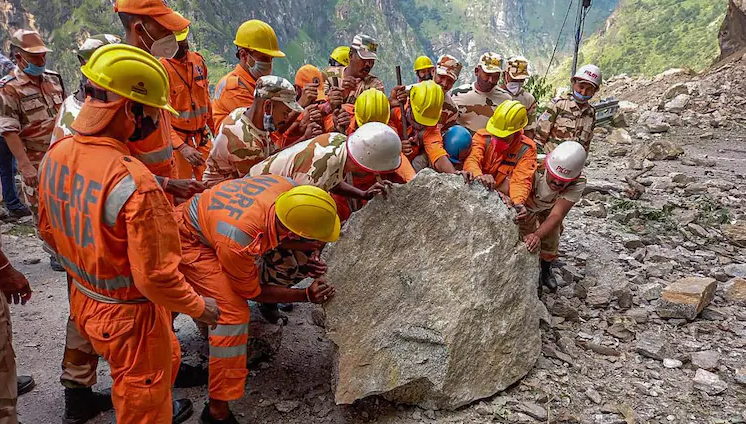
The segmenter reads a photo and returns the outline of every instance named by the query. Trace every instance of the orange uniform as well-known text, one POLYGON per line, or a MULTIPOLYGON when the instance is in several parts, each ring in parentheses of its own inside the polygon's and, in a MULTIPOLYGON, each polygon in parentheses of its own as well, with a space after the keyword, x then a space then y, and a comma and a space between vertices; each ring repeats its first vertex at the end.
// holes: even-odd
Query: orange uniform
MULTIPOLYGON (((169 75, 170 87, 170 104, 179 112, 179 116, 171 119, 172 126, 181 141, 198 150, 205 160, 208 156, 211 148, 208 129, 214 134, 215 130, 210 99, 207 67, 204 59, 198 52, 188 51, 184 59, 160 59, 169 75)), ((205 166, 195 168, 177 151, 174 155, 176 167, 177 179, 191 179, 193 175, 197 180, 201 181, 205 166)))
MULTIPOLYGON (((412 153, 406 156, 411 161, 421 154, 424 150, 430 163, 434 163, 440 158, 448 155, 444 147, 443 140, 439 125, 424 128, 420 130, 415 130, 414 126, 410 124, 407 128, 408 130, 407 138, 417 133, 417 143, 412 146, 412 153)), ((403 134, 402 115, 401 108, 395 108, 392 112, 391 118, 388 125, 395 130, 400 136, 403 134)), ((407 104, 407 110, 410 105, 407 104)))
POLYGON ((71 316, 80 332, 109 363, 113 382, 112 396, 118 424, 172 423, 171 387, 180 363, 179 345, 171 328, 170 310, 199 318, 204 313, 205 303, 186 282, 178 267, 181 259, 179 240, 172 207, 151 172, 141 163, 130 156, 129 145, 110 138, 78 135, 60 141, 51 148, 40 167, 39 229, 43 239, 57 254, 73 282, 70 292, 71 316))
POLYGON ((209 331, 209 396, 214 399, 227 401, 240 399, 244 393, 246 376, 248 329, 250 314, 247 300, 257 296, 261 293, 259 273, 256 262, 265 253, 277 247, 280 242, 275 221, 274 203, 277 197, 295 185, 290 179, 271 175, 265 175, 225 181, 194 197, 189 201, 177 207, 177 218, 182 244, 183 259, 180 268, 189 283, 202 295, 215 298, 221 310, 217 328, 209 331))
POLYGON ((217 85, 215 91, 212 105, 213 109, 213 116, 216 129, 218 129, 224 119, 234 110, 240 107, 247 107, 252 105, 254 100, 254 93, 256 86, 256 79, 238 63, 233 71, 229 73, 220 80, 217 85))
POLYGON ((509 146, 505 141, 494 136, 482 128, 473 135, 471 151, 464 163, 463 170, 472 173, 474 177, 486 174, 491 174, 499 187, 508 177, 509 181, 509 195, 515 204, 524 204, 528 198, 532 187, 533 177, 537 167, 537 153, 535 143, 521 132, 519 138, 509 146))

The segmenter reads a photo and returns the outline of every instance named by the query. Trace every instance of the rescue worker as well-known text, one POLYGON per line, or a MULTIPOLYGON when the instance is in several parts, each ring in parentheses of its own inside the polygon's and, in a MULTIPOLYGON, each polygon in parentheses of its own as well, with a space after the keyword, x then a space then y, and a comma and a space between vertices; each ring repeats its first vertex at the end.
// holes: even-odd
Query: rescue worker
POLYGON ((304 302, 323 303, 334 295, 335 289, 320 278, 326 267, 321 261, 314 261, 314 272, 309 274, 316 280, 305 290, 261 283, 257 261, 272 250, 301 238, 322 242, 335 242, 339 235, 340 223, 334 202, 328 194, 319 188, 310 186, 298 186, 284 177, 264 175, 257 177, 249 177, 223 182, 199 195, 177 208, 177 218, 181 238, 183 257, 180 269, 198 292, 216 298, 222 312, 217 327, 209 331, 209 401, 201 415, 201 423, 239 423, 229 409, 229 402, 243 397, 248 373, 246 351, 250 316, 248 299, 260 302, 283 303, 304 302))
POLYGON ((12 344, 12 327, 9 303, 25 305, 30 299, 32 295, 32 290, 26 277, 14 268, 4 253, 0 249, 0 292, 3 292, 0 296, 0 362, 1 366, 0 371, 0 424, 18 424, 16 407, 17 403, 17 398, 20 393, 20 379, 17 375, 15 356, 12 344))
MULTIPOLYGON (((414 85, 410 91, 408 100, 404 107, 396 107, 389 125, 401 135, 403 153, 410 161, 416 171, 423 169, 431 164, 436 171, 447 173, 456 173, 456 170, 448 159, 448 155, 443 146, 443 141, 438 123, 440 119, 444 100, 444 93, 440 86, 433 81, 426 81, 414 85), (407 134, 403 134, 402 118, 407 120, 407 134)), ((397 98, 398 92, 392 93, 392 98, 397 98)), ((399 88, 404 91, 404 86, 399 88)))
POLYGON ((561 98, 554 99, 543 114, 538 118, 536 130, 535 141, 540 152, 549 153, 558 145, 564 141, 573 140, 580 142, 588 153, 596 121, 596 110, 588 101, 596 94, 602 83, 601 69, 594 65, 586 65, 581 67, 571 81, 573 85, 573 92, 561 98))
POLYGON ((45 242, 59 257, 71 279, 70 295, 71 315, 79 332, 109 364, 113 381, 112 396, 118 423, 180 423, 193 413, 189 400, 171 401, 171 386, 180 362, 179 344, 171 328, 170 311, 187 314, 209 325, 215 325, 220 313, 214 299, 200 298, 188 284, 177 268, 181 259, 178 231, 171 204, 147 167, 129 154, 129 141, 143 117, 156 115, 154 108, 176 113, 168 103, 168 75, 160 62, 145 51, 125 44, 113 44, 100 47, 81 69, 93 87, 72 127, 77 134, 60 141, 52 148, 41 165, 40 180, 40 231, 45 242))
MULTIPOLYGON (((162 111, 154 116, 144 116, 128 145, 132 154, 148 167, 168 194, 181 199, 188 198, 204 189, 204 185, 199 181, 188 179, 176 179, 176 171, 173 150, 179 151, 185 157, 202 158, 197 150, 183 142, 181 138, 173 129, 171 122, 172 115, 162 111)), ((161 0, 116 0, 115 9, 125 30, 125 43, 142 49, 158 58, 173 58, 180 49, 174 32, 184 31, 191 22, 172 10, 161 0)))
POLYGON ((534 252, 540 248, 540 262, 541 266, 540 285, 554 291, 557 287, 557 283, 551 271, 551 265, 557 258, 563 219, 571 209, 581 198, 586 185, 586 180, 582 173, 587 154, 583 146, 576 141, 567 141, 556 147, 546 158, 545 169, 535 173, 531 194, 526 203, 529 213, 518 221, 521 235, 529 251, 534 252))
POLYGON ((521 56, 517 56, 509 58, 506 65, 506 70, 504 74, 503 81, 500 86, 510 96, 510 100, 515 100, 520 102, 527 108, 529 121, 524 131, 525 135, 533 140, 536 126, 537 101, 534 96, 523 88, 526 81, 530 77, 528 60, 521 56))
POLYGON ((458 124, 464 126, 473 134, 486 127, 496 108, 503 102, 510 99, 508 94, 498 86, 503 71, 504 63, 502 56, 496 53, 489 52, 482 55, 475 69, 476 79, 474 83, 460 86, 452 91, 452 98, 459 111, 458 124))
MULTIPOLYGON (((49 145, 53 145, 58 141, 75 133, 70 126, 77 116, 84 103, 88 90, 88 79, 82 74, 79 85, 76 91, 65 99, 56 118, 55 125, 49 145)), ((121 38, 115 35, 109 34, 101 34, 89 37, 79 46, 77 54, 78 59, 81 66, 85 64, 91 56, 95 50, 104 45, 121 43, 121 38)))
MULTIPOLYGON (((52 50, 47 48, 38 32, 20 29, 11 36, 11 54, 14 58, 17 66, 11 73, 0 79, 0 131, 17 162, 17 167, 22 177, 22 189, 24 202, 33 214, 34 223, 38 223, 38 198, 37 193, 39 164, 48 149, 57 113, 66 96, 61 77, 58 73, 46 69, 46 53, 52 50)), ((50 255, 50 265, 54 271, 65 271, 56 260, 55 255, 50 255)))
POLYGON ((339 46, 334 49, 330 55, 328 63, 330 67, 344 67, 349 65, 349 58, 350 46, 339 46))
POLYGON ((214 134, 216 130, 213 118, 209 89, 209 82, 206 63, 203 57, 197 52, 190 50, 188 41, 189 27, 183 30, 175 33, 179 48, 173 59, 160 58, 169 74, 171 91, 170 102, 180 114, 171 120, 172 127, 183 143, 194 149, 179 150, 174 153, 176 168, 176 179, 189 179, 193 177, 200 181, 205 168, 205 161, 212 147, 208 131, 214 134))
POLYGON ((442 88, 445 94, 444 103, 440 121, 441 131, 445 133, 450 127, 457 124, 459 117, 459 110, 452 98, 451 91, 455 83, 459 77, 462 69, 462 65, 455 57, 448 55, 443 55, 438 59, 435 71, 434 81, 442 88))
POLYGON ((266 174, 278 175, 293 179, 296 183, 312 185, 327 191, 347 197, 369 200, 381 193, 386 185, 378 183, 363 191, 346 182, 346 176, 354 171, 378 175, 395 171, 402 165, 400 140, 395 131, 386 124, 378 122, 371 122, 363 125, 349 137, 339 133, 328 133, 296 144, 275 154, 252 167, 248 175, 255 176, 266 174))
POLYGON ((283 135, 284 139, 282 143, 290 146, 300 140, 306 140, 323 134, 324 116, 333 112, 323 91, 323 76, 320 70, 314 66, 307 64, 298 69, 295 76, 296 99, 304 111, 300 113, 292 111, 289 119, 293 122, 283 135))
POLYGON ((506 101, 498 106, 485 128, 480 130, 473 136, 470 153, 464 163, 463 169, 470 182, 478 181, 490 190, 497 190, 508 195, 519 220, 528 214, 526 205, 531 189, 534 173, 537 167, 537 156, 535 143, 522 133, 528 121, 527 110, 519 101, 506 101))
POLYGON ((243 23, 237 30, 234 42, 237 49, 235 56, 239 61, 234 70, 229 73, 220 80, 216 86, 212 106, 216 129, 220 127, 224 119, 236 109, 251 106, 254 100, 254 94, 258 78, 272 74, 272 63, 275 58, 282 58, 286 56, 280 49, 276 34, 270 25, 260 20, 250 20, 243 23))
POLYGON ((414 63, 414 71, 417 77, 418 82, 424 82, 422 81, 432 80, 434 77, 435 66, 430 58, 426 56, 419 56, 414 63))
POLYGON ((225 180, 244 177, 252 166, 270 156, 282 148, 272 137, 273 133, 278 133, 278 129, 287 127, 291 111, 302 112, 303 110, 296 100, 296 91, 292 84, 283 78, 275 76, 266 76, 258 79, 255 94, 255 100, 250 107, 241 107, 232 112, 221 126, 219 132, 213 141, 213 147, 207 160, 207 167, 204 174, 204 181, 210 187, 225 180))
POLYGON ((463 170, 463 165, 470 153, 472 140, 472 136, 466 128, 458 125, 454 125, 447 130, 444 134, 444 148, 448 154, 448 158, 455 168, 459 171, 463 170))
POLYGON ((356 98, 364 91, 370 88, 374 88, 385 92, 383 82, 378 78, 370 73, 375 64, 377 57, 378 42, 373 38, 363 34, 358 34, 353 39, 350 49, 348 66, 328 71, 324 85, 324 90, 332 102, 354 104, 356 98))

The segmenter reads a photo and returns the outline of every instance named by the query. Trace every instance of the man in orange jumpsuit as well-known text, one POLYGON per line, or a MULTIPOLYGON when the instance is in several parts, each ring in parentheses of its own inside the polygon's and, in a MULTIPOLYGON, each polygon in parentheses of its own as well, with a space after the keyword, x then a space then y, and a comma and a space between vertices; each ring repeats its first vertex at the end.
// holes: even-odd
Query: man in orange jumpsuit
POLYGON ((215 90, 213 102, 213 113, 216 129, 221 125, 223 120, 232 112, 239 107, 248 107, 253 103, 256 81, 263 76, 272 75, 272 59, 285 57, 284 53, 280 51, 278 41, 275 33, 271 26, 261 20, 250 20, 245 22, 238 28, 234 42, 237 48, 236 57, 239 61, 234 70, 229 73, 218 82, 215 90))
POLYGON ((323 303, 334 294, 334 289, 319 278, 326 268, 321 262, 316 261, 316 271, 309 275, 317 279, 305 290, 260 283, 257 260, 266 253, 289 242, 298 242, 301 238, 323 242, 335 242, 339 235, 340 223, 335 204, 329 194, 319 188, 305 185, 297 186, 290 180, 280 176, 264 175, 225 181, 198 195, 176 209, 181 239, 183 256, 180 269, 199 294, 215 297, 222 312, 217 327, 209 332, 209 402, 201 416, 201 423, 238 423, 229 408, 229 401, 240 399, 244 393, 247 373, 246 359, 250 312, 247 300, 272 303, 310 302, 323 303))
POLYGON ((170 311, 183 313, 211 325, 216 325, 220 313, 214 299, 201 298, 186 282, 178 267, 181 258, 179 241, 173 209, 153 175, 140 161, 129 155, 128 141, 143 124, 144 116, 157 117, 161 110, 175 111, 168 103, 168 76, 162 64, 143 50, 123 44, 100 47, 81 70, 91 83, 91 92, 72 126, 77 134, 58 142, 45 158, 40 168, 40 232, 48 247, 57 254, 72 280, 70 291, 71 316, 78 330, 109 363, 113 381, 112 396, 118 423, 181 423, 192 414, 192 406, 189 400, 172 402, 171 386, 180 362, 179 344, 171 328, 170 311))
POLYGON ((187 37, 189 32, 188 28, 175 34, 180 47, 173 59, 160 59, 169 74, 171 90, 170 102, 180 115, 171 120, 172 126, 183 143, 199 151, 200 157, 187 156, 181 151, 176 151, 174 155, 176 166, 176 178, 183 179, 190 179, 194 176, 198 181, 202 180, 206 160, 211 148, 211 144, 208 131, 215 133, 215 127, 212 115, 212 106, 210 101, 209 84, 205 60, 198 52, 190 51, 187 37))
POLYGON ((537 167, 537 153, 535 144, 532 140, 523 135, 523 129, 528 123, 527 109, 520 102, 509 100, 499 105, 485 128, 477 131, 473 136, 470 153, 464 163, 463 169, 469 182, 478 181, 491 190, 499 189, 501 193, 509 193, 510 200, 504 198, 507 204, 513 204, 517 214, 516 219, 523 219, 528 213, 525 204, 531 192, 533 177, 537 167))

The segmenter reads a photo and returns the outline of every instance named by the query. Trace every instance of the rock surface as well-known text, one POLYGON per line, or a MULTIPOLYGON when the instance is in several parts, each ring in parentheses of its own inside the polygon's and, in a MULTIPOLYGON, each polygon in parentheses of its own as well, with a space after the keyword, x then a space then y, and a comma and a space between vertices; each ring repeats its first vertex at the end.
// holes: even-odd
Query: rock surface
POLYGON ((711 302, 714 296, 717 286, 716 280, 710 278, 688 277, 679 280, 667 286, 662 293, 662 300, 658 308, 658 313, 661 317, 670 318, 681 318, 692 320, 711 302))
POLYGON ((348 221, 338 242, 328 247, 323 255, 329 266, 327 279, 337 287, 337 295, 325 306, 327 334, 336 347, 336 363, 333 379, 337 404, 349 404, 370 395, 381 394, 388 400, 430 408, 453 409, 490 396, 508 387, 530 371, 541 352, 539 320, 548 313, 537 297, 536 283, 538 276, 537 258, 527 252, 512 221, 512 215, 496 194, 487 192, 480 186, 466 187, 460 177, 444 175, 425 170, 407 185, 393 188, 388 199, 376 198, 348 221))

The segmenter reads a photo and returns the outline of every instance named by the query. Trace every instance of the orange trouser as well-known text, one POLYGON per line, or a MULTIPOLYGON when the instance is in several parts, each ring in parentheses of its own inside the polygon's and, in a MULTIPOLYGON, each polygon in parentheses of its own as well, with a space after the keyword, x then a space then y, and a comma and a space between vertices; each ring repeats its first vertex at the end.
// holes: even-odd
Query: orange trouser
POLYGON ((247 299, 235 293, 230 280, 221 270, 221 266, 213 249, 198 242, 191 242, 182 238, 182 260, 179 269, 198 294, 215 299, 221 311, 217 327, 209 330, 209 381, 208 390, 210 398, 225 401, 237 400, 243 397, 247 374, 247 349, 250 312, 247 299))
MULTIPOLYGON (((193 167, 182 155, 180 151, 174 151, 174 156, 176 167, 177 179, 192 179, 193 177, 198 181, 202 181, 204 171, 206 167, 205 166, 193 167)), ((212 147, 212 143, 208 141, 207 144, 197 147, 198 151, 202 156, 206 161, 212 147)))
POLYGON ((102 303, 88 298, 73 285, 70 292, 71 316, 77 325, 81 335, 90 341, 95 351, 104 357, 109 364, 113 381, 112 396, 117 424, 172 424, 172 401, 171 388, 180 364, 180 347, 171 327, 171 317, 167 310, 150 302, 130 305, 102 303))

